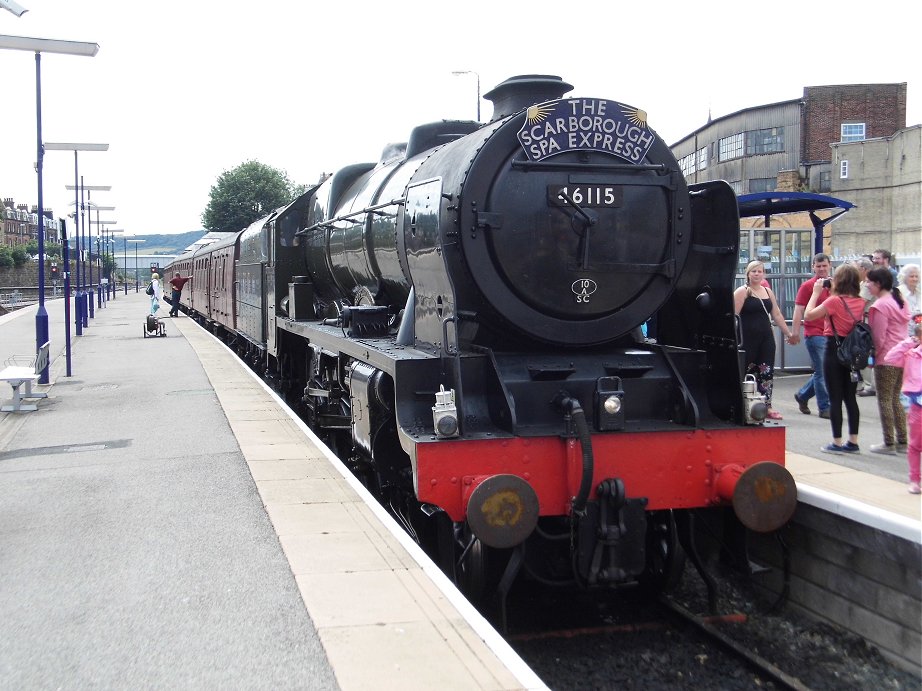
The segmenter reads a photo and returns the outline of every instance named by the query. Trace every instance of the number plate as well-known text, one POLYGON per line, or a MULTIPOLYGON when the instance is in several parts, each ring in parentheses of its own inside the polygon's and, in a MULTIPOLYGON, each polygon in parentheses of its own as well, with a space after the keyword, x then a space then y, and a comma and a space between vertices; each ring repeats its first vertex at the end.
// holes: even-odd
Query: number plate
POLYGON ((570 206, 558 196, 562 192, 566 194, 578 205, 582 207, 609 208, 619 207, 622 205, 623 191, 622 186, 594 184, 575 184, 566 186, 556 185, 548 185, 548 201, 551 206, 570 206))

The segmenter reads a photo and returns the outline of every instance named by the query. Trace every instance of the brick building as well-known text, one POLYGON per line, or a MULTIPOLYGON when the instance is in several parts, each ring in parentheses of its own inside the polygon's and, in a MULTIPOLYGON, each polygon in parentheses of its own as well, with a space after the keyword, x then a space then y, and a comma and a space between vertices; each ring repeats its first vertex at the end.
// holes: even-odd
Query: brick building
MULTIPOLYGON (((4 198, 2 206, 0 224, 0 246, 14 247, 27 244, 33 240, 38 240, 38 209, 36 205, 31 208, 24 204, 16 204, 12 198, 4 198)), ((60 243, 58 230, 53 218, 53 212, 49 209, 44 209, 44 230, 46 243, 60 243)))
POLYGON ((862 254, 882 246, 900 254, 918 257, 922 243, 922 170, 917 126, 906 128, 906 83, 887 84, 860 84, 804 87, 802 98, 748 108, 708 122, 671 147, 688 182, 725 179, 738 194, 778 191, 804 191, 831 194, 859 206, 825 228, 827 250, 841 255, 862 254))

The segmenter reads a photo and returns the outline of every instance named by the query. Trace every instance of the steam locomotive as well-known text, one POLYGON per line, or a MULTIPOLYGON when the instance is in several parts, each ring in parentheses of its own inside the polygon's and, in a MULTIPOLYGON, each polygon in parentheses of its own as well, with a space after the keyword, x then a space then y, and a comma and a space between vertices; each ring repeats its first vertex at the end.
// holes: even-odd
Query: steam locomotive
POLYGON ((796 486, 784 466, 784 429, 762 425, 766 405, 744 385, 731 296, 740 244, 737 199, 726 182, 687 185, 669 148, 648 125, 646 112, 611 99, 566 96, 573 87, 554 75, 523 75, 506 80, 484 96, 495 104, 491 122, 444 121, 415 127, 406 143, 386 147, 379 161, 348 166, 249 227, 181 256, 166 271, 195 275, 181 308, 224 337, 269 380, 471 597, 507 588, 523 572, 542 581, 608 588, 641 584, 665 589, 680 577, 686 553, 696 562, 691 521, 697 511, 731 506, 740 525, 758 532, 774 532, 788 521, 796 506, 796 486))

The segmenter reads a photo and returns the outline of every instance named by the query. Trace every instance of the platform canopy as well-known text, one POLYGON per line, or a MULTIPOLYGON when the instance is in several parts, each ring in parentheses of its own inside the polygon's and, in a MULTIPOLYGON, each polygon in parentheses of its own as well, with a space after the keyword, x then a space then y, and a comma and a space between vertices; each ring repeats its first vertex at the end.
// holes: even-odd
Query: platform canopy
POLYGON ((759 216, 765 217, 765 227, 770 227, 770 217, 774 215, 807 212, 814 227, 814 252, 818 253, 823 251, 822 243, 824 226, 855 207, 854 203, 826 195, 811 193, 789 192, 766 192, 741 195, 737 198, 740 218, 759 216), (815 213, 820 210, 836 210, 840 211, 826 218, 819 218, 815 213))

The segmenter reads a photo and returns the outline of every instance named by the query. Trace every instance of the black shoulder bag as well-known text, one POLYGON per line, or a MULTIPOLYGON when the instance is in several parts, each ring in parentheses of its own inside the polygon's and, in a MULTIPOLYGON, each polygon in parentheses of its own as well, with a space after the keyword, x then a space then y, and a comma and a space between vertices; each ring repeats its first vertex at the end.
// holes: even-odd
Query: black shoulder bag
POLYGON ((868 324, 855 318, 844 298, 840 296, 843 305, 854 321, 854 327, 845 337, 841 337, 837 334, 833 318, 829 315, 833 333, 837 348, 836 353, 837 359, 841 365, 848 368, 853 372, 866 368, 874 352, 874 347, 872 333, 868 324))

